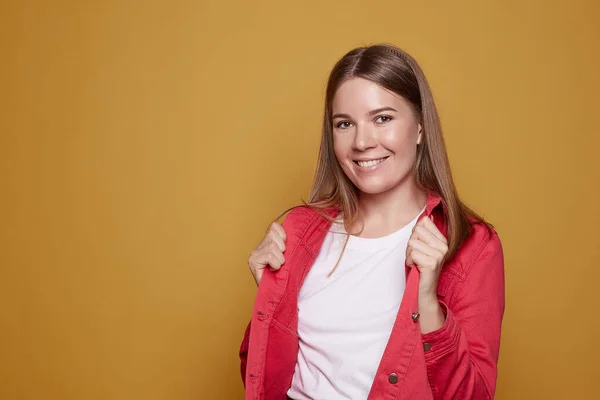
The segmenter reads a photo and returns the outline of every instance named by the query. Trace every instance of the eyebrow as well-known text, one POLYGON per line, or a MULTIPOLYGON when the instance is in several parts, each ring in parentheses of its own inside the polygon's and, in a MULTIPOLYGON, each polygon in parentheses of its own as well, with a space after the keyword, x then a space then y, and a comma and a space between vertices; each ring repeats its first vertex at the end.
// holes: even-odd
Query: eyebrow
MULTIPOLYGON (((397 112, 397 110, 391 107, 383 107, 381 108, 375 109, 368 112, 368 115, 371 116, 379 113, 385 111, 392 111, 397 112)), ((337 113, 333 115, 332 119, 341 118, 351 119, 351 116, 348 114, 341 113, 337 113)))

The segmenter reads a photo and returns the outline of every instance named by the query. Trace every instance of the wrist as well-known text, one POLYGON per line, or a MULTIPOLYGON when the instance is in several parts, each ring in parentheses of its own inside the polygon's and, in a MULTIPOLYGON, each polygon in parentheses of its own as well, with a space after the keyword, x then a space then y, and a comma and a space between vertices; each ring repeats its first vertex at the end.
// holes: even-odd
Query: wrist
POLYGON ((434 291, 428 291, 419 292, 418 297, 418 302, 419 308, 423 308, 427 310, 434 310, 439 308, 439 303, 437 295, 434 291))
POLYGON ((420 326, 422 334, 430 333, 439 329, 444 325, 446 316, 435 294, 425 294, 419 297, 418 307, 420 316, 420 326))

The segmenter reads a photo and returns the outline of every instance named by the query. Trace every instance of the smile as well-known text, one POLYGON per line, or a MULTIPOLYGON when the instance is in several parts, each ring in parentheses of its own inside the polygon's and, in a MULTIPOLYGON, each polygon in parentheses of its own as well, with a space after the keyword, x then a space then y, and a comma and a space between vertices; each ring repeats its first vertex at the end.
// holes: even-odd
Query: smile
POLYGON ((379 164, 389 158, 389 156, 387 156, 379 159, 369 160, 356 160, 353 162, 361 167, 366 167, 364 168, 372 167, 379 164))

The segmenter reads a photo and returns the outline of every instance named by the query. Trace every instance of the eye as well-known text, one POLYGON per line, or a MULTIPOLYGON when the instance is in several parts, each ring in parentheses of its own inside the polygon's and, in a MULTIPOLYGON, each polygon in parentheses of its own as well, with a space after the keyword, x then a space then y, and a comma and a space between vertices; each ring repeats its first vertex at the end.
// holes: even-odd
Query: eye
POLYGON ((381 115, 376 118, 376 122, 382 124, 388 122, 392 120, 392 117, 391 117, 387 115, 381 115))
POLYGON ((341 129, 345 129, 349 128, 352 124, 350 122, 346 121, 341 121, 335 125, 337 129, 338 128, 341 129))

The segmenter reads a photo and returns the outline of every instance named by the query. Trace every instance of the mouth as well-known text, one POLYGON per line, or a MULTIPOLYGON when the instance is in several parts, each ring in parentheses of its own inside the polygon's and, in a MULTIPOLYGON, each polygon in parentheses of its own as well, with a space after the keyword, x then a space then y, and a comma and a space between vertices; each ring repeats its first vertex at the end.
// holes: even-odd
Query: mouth
POLYGON ((373 167, 381 163, 389 158, 389 156, 387 156, 382 158, 369 160, 353 160, 354 163, 359 166, 365 168, 373 167))

